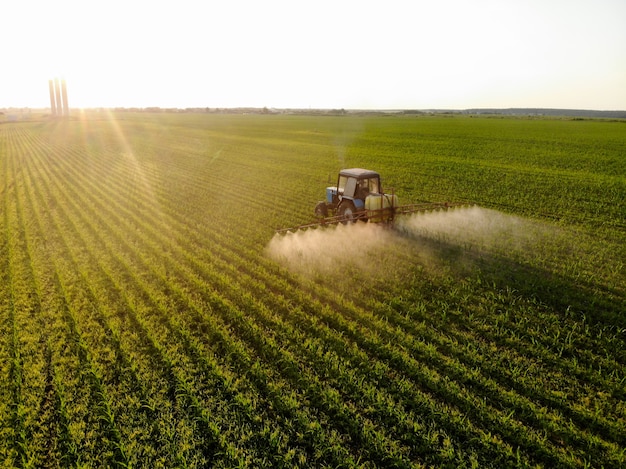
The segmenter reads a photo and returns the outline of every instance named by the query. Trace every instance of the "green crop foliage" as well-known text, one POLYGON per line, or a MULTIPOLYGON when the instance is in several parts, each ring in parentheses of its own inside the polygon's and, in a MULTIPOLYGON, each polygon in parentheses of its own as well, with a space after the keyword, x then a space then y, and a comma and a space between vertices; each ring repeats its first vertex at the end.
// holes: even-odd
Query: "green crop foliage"
POLYGON ((66 121, 7 123, 0 126, 0 456, 3 467, 619 467, 626 465, 626 242, 626 125, 623 121, 423 116, 355 116, 144 114, 102 112, 66 121), (391 229, 363 223, 277 236, 274 230, 312 221, 314 207, 341 168, 362 167, 380 171, 386 192, 395 191, 402 203, 464 201, 467 207, 404 217, 391 229))

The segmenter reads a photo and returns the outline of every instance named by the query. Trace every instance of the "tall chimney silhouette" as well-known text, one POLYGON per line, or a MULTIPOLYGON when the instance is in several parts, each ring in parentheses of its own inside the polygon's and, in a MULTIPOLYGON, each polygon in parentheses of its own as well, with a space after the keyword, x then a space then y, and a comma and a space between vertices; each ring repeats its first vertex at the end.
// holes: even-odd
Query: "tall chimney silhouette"
POLYGON ((61 95, 58 77, 54 79, 55 85, 55 93, 57 106, 57 110, 56 115, 62 115, 62 108, 61 95))
POLYGON ((69 115, 68 99, 67 96, 66 81, 63 79, 61 83, 61 87, 63 106, 63 116, 68 117, 69 115))
POLYGON ((57 115, 57 111, 55 101, 54 87, 53 80, 49 80, 49 91, 50 95, 51 113, 52 117, 57 115))

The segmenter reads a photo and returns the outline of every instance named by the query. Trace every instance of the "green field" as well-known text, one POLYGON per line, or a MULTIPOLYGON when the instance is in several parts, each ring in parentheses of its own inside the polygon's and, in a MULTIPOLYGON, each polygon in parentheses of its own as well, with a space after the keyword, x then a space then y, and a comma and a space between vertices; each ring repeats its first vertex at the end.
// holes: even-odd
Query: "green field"
POLYGON ((102 113, 72 120, 4 123, 0 129, 0 462, 9 467, 625 467, 626 458, 626 121, 515 118, 146 114, 102 113), (393 189, 403 204, 424 201, 464 201, 467 207, 403 218, 393 230, 362 223, 275 237, 275 229, 308 222, 329 181, 344 167, 363 167, 380 171, 386 191, 393 189))

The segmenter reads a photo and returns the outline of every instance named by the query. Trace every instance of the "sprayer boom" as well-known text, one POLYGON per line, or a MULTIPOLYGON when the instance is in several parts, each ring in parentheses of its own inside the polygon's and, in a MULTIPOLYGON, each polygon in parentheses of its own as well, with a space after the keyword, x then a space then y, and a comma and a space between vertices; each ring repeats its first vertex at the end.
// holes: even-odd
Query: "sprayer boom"
POLYGON ((277 234, 285 234, 289 232, 296 232, 302 230, 313 229, 341 224, 353 223, 359 221, 365 222, 380 223, 387 225, 393 225, 396 215, 405 215, 422 212, 426 212, 442 210, 446 210, 450 208, 466 205, 462 203, 429 203, 412 204, 360 212, 355 213, 349 218, 344 215, 338 215, 330 217, 321 218, 316 221, 288 228, 280 229, 275 230, 277 234))

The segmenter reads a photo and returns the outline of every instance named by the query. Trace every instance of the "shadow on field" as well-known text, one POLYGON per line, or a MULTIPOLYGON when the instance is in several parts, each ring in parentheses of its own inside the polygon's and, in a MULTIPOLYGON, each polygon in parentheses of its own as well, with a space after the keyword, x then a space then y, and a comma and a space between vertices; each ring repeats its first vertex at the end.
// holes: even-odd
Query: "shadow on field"
POLYGON ((481 279, 498 288, 510 288, 522 295, 550 308, 557 314, 580 320, 584 316, 585 320, 612 326, 622 329, 626 328, 626 304, 624 293, 607 286, 621 282, 619 274, 606 268, 620 256, 603 246, 599 246, 597 240, 566 228, 535 220, 475 206, 445 211, 420 214, 402 219, 399 223, 398 230, 401 235, 418 241, 419 245, 431 250, 444 264, 461 276, 476 275, 479 271, 481 279))
POLYGON ((584 318, 586 322, 600 326, 611 326, 619 330, 626 331, 626 298, 616 289, 610 288, 597 282, 571 278, 557 274, 546 269, 532 266, 502 254, 473 248, 469 249, 456 243, 403 232, 402 236, 415 242, 435 256, 459 278, 475 277, 478 273, 483 284, 491 285, 496 289, 509 289, 524 297, 548 308, 557 315, 577 320, 584 318))

